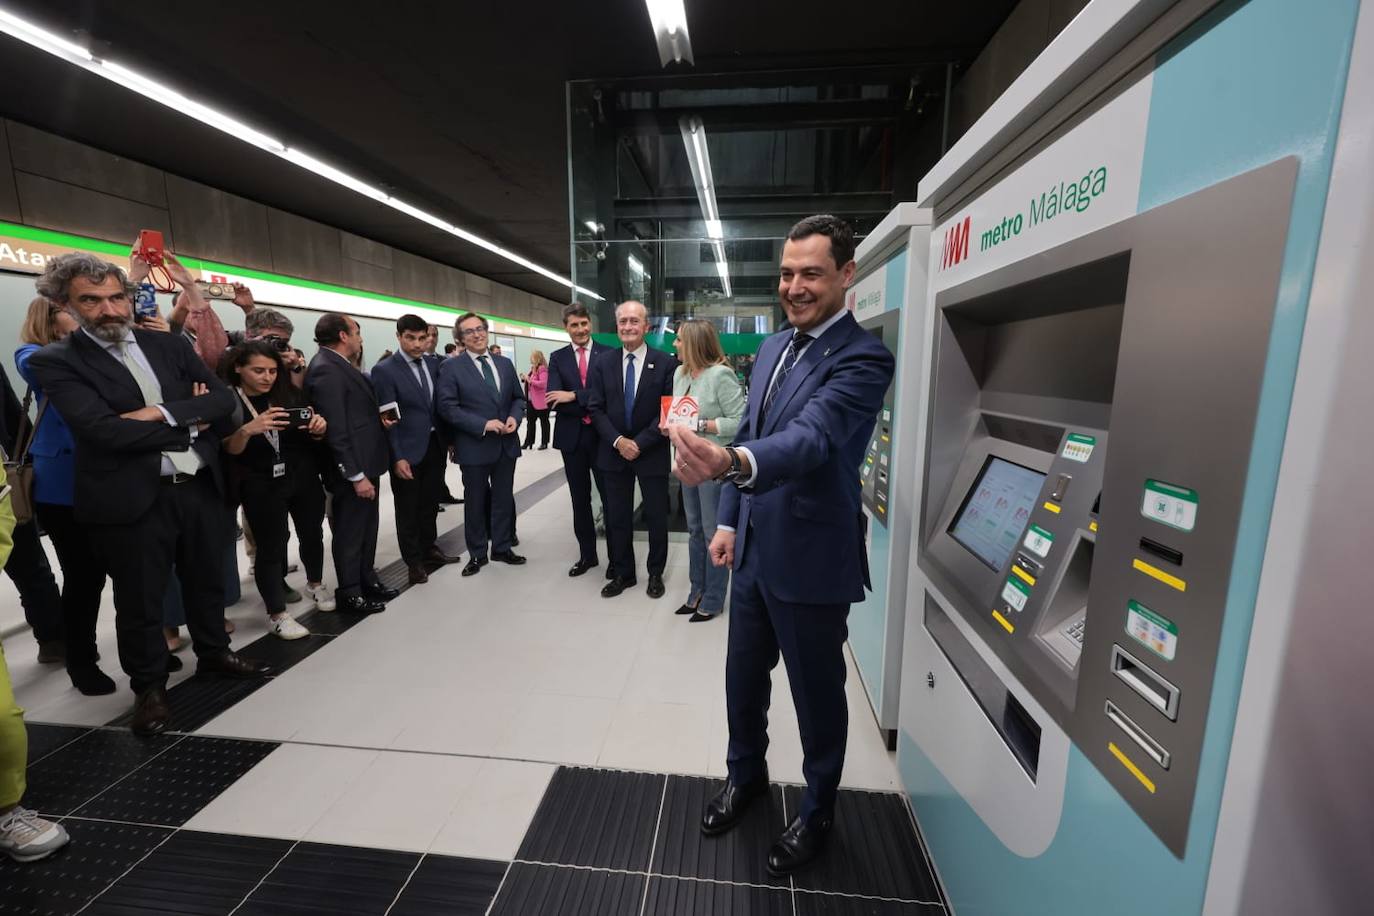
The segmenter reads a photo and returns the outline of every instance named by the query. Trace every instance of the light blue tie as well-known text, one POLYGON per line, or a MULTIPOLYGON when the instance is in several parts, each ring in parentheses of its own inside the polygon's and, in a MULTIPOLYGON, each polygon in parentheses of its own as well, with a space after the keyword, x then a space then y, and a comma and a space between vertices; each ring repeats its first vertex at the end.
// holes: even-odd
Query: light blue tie
POLYGON ((625 427, 627 431, 632 429, 632 417, 635 398, 635 378, 634 361, 636 357, 632 354, 627 354, 627 360, 624 387, 624 397, 625 427))

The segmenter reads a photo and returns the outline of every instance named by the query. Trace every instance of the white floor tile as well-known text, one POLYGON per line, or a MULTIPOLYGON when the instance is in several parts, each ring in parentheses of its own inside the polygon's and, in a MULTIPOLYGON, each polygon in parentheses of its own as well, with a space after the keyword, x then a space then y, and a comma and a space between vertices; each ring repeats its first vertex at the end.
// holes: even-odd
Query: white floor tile
POLYGON ((495 752, 501 758, 587 765, 595 764, 616 708, 616 701, 607 699, 545 695, 531 695, 525 697, 510 723, 510 728, 498 743, 495 752))
POLYGON ((483 761, 477 776, 463 793, 430 847, 430 851, 439 854, 500 860, 514 857, 556 767, 552 765, 491 759, 483 761))
POLYGON ((278 748, 185 824, 186 829, 299 840, 341 798, 352 794, 354 784, 376 758, 377 751, 286 744, 278 748))
POLYGON ((626 701, 618 706, 596 764, 601 767, 694 775, 708 775, 712 709, 705 705, 626 701))

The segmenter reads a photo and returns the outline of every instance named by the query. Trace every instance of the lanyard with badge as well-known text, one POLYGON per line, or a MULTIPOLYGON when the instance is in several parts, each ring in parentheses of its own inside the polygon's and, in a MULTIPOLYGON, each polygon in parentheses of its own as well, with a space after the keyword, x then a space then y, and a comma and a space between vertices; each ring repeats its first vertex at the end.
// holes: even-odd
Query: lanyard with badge
MULTIPOLYGON (((285 477, 286 472, 286 465, 282 458, 280 443, 281 435, 280 430, 268 429, 262 433, 272 447, 275 457, 275 461, 272 467, 272 475, 273 479, 285 477)), ((241 388, 235 388, 247 410, 251 415, 253 419, 257 419, 259 414, 241 388)))

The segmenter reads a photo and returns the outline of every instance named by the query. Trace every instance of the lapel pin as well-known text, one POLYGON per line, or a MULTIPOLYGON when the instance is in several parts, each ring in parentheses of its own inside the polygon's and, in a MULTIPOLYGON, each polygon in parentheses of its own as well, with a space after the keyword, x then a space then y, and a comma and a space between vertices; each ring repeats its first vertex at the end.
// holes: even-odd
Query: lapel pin
POLYGON ((823 357, 825 357, 829 355, 831 351, 831 348, 827 348, 823 353, 823 357))
POLYGON ((652 369, 654 368, 654 364, 650 363, 647 363, 646 366, 647 369, 652 369))

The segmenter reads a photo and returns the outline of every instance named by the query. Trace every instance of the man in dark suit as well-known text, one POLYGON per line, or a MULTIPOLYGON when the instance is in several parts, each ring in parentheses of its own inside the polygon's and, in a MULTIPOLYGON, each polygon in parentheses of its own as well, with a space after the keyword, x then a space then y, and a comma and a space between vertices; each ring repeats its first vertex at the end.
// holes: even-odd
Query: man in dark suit
POLYGON ((523 389, 511 361, 489 353, 487 320, 471 311, 460 317, 455 325, 455 336, 465 349, 461 354, 444 362, 439 375, 438 399, 439 415, 451 429, 458 462, 462 470, 465 497, 464 530, 470 557, 462 572, 463 577, 477 574, 488 562, 488 542, 492 547, 491 559, 513 565, 525 564, 526 559, 512 551, 515 510, 513 491, 515 463, 521 452, 516 430, 524 409, 523 389), (486 519, 490 502, 490 530, 486 519))
POLYGON ((629 300, 616 308, 617 332, 623 347, 599 357, 589 371, 589 410, 600 439, 596 462, 603 472, 608 548, 615 575, 602 589, 602 597, 613 598, 637 583, 633 536, 634 485, 637 480, 642 494, 644 514, 649 540, 647 593, 652 599, 663 596, 665 589, 662 578, 667 559, 668 478, 670 461, 668 443, 659 429, 662 396, 671 396, 676 359, 665 352, 649 348, 644 340, 648 325, 644 304, 629 300))
POLYGON ((350 316, 330 312, 317 321, 314 338, 321 348, 308 367, 305 384, 309 400, 328 423, 326 438, 336 464, 328 476, 332 500, 332 553, 337 579, 336 597, 339 609, 363 614, 385 611, 385 604, 399 592, 382 584, 374 567, 378 528, 377 485, 390 464, 386 429, 393 421, 382 418, 373 385, 352 363, 362 352, 362 338, 359 326, 350 316))
POLYGON ((848 225, 833 216, 812 216, 791 228, 781 256, 780 300, 792 327, 765 340, 760 348, 746 415, 732 448, 723 448, 678 427, 669 430, 679 455, 674 472, 689 486, 711 478, 733 482, 722 490, 717 530, 709 550, 716 565, 734 565, 726 673, 729 732, 727 784, 708 804, 702 820, 702 832, 714 836, 732 828, 752 799, 768 791, 766 714, 771 696, 770 672, 781 654, 786 665, 802 737, 807 786, 797 815, 768 853, 767 868, 775 875, 785 875, 812 861, 822 850, 833 825, 833 810, 843 764, 848 726, 843 648, 849 604, 862 598, 868 579, 857 470, 894 371, 893 355, 844 309, 844 293, 854 276, 854 237, 848 225))
POLYGON ((66 307, 82 328, 31 356, 30 368, 72 432, 75 445, 74 517, 88 528, 113 582, 120 661, 137 696, 130 727, 140 735, 164 731, 171 713, 165 688, 168 670, 181 665, 171 660, 162 631, 164 595, 175 564, 200 674, 240 677, 262 676, 268 667, 232 653, 224 627, 224 558, 230 522, 219 465, 220 437, 231 432, 234 397, 180 336, 135 329, 127 277, 122 270, 91 255, 75 253, 53 259, 36 285, 40 294, 66 307))
POLYGON ((370 376, 379 402, 398 404, 399 421, 387 430, 392 466, 391 487, 394 501, 397 535, 402 558, 407 565, 409 582, 413 585, 428 582, 427 564, 438 566, 458 562, 461 557, 445 555, 438 547, 436 522, 448 452, 440 431, 435 397, 439 362, 426 357, 430 328, 418 315, 406 314, 396 320, 398 351, 375 366, 370 376))
POLYGON ((554 408, 556 415, 552 444, 561 452, 573 508, 573 526, 579 549, 579 558, 569 570, 569 576, 579 576, 598 565, 596 531, 591 502, 591 490, 593 479, 601 499, 605 500, 605 486, 596 459, 599 438, 590 416, 588 380, 591 365, 597 357, 614 349, 592 341, 590 316, 584 304, 574 303, 563 308, 563 322, 572 343, 552 352, 548 361, 548 403, 554 408))

